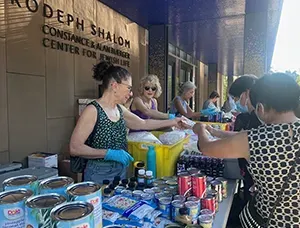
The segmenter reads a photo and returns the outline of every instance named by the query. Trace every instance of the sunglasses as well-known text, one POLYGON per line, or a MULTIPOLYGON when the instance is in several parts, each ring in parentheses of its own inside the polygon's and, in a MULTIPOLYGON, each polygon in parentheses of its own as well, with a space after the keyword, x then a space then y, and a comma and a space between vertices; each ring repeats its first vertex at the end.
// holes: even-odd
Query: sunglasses
POLYGON ((152 91, 156 91, 157 88, 156 87, 152 87, 146 86, 143 88, 147 91, 149 91, 151 88, 152 91))

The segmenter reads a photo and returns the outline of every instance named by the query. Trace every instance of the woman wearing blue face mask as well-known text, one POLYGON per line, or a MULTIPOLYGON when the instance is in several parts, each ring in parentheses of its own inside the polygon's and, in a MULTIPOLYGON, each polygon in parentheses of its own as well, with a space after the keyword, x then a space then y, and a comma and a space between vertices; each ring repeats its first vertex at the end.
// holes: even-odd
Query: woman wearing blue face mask
POLYGON ((248 168, 254 180, 257 190, 255 195, 250 202, 247 203, 240 215, 241 224, 243 228, 253 228, 266 227, 270 228, 287 227, 299 227, 300 221, 299 211, 300 179, 300 121, 294 113, 299 106, 300 88, 293 78, 286 74, 282 73, 276 73, 262 77, 251 87, 250 94, 250 99, 255 109, 256 114, 264 124, 255 129, 236 133, 231 132, 232 136, 220 140, 210 141, 206 133, 206 126, 202 124, 196 124, 193 131, 198 134, 199 146, 204 155, 220 158, 245 158, 249 163, 248 168))

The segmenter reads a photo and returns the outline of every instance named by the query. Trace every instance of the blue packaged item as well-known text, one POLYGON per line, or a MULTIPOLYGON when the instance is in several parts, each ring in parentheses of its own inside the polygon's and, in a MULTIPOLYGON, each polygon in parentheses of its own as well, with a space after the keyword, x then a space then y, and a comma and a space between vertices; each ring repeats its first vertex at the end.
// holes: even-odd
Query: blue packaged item
POLYGON ((148 148, 147 157, 147 170, 152 171, 152 174, 153 178, 156 178, 156 154, 155 147, 150 145, 149 147, 148 145, 149 150, 148 148))
POLYGON ((118 218, 115 223, 116 224, 121 225, 125 225, 125 227, 141 227, 143 226, 143 222, 141 221, 134 221, 124 217, 120 217, 122 218, 118 218))
POLYGON ((121 215, 115 212, 110 211, 106 210, 102 210, 103 216, 103 224, 104 228, 106 226, 113 225, 117 220, 117 219, 121 217, 121 215))
POLYGON ((153 223, 157 217, 161 215, 162 213, 162 212, 158 210, 155 210, 151 213, 146 215, 144 219, 145 222, 148 222, 153 223))
POLYGON ((140 201, 135 200, 135 199, 120 195, 117 195, 112 197, 105 202, 103 204, 103 208, 107 210, 108 210, 122 214, 122 216, 130 219, 131 220, 138 221, 143 219, 148 213, 152 213, 155 209, 155 205, 150 205, 147 203, 143 201, 138 202, 140 201))

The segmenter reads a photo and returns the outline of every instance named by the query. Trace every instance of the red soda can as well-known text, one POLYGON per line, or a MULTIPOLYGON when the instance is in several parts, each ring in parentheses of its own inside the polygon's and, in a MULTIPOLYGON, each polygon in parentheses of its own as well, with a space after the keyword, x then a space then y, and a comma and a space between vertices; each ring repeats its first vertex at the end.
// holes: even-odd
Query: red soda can
POLYGON ((179 195, 188 196, 190 196, 191 192, 191 187, 192 185, 191 180, 191 176, 187 173, 183 173, 178 176, 178 189, 179 195))
POLYGON ((202 174, 196 174, 192 176, 192 192, 193 196, 195 196, 201 199, 202 197, 203 199, 206 189, 206 176, 202 174))
POLYGON ((201 202, 201 209, 208 209, 212 211, 214 215, 216 211, 216 199, 212 196, 207 196, 207 197, 202 199, 201 202))

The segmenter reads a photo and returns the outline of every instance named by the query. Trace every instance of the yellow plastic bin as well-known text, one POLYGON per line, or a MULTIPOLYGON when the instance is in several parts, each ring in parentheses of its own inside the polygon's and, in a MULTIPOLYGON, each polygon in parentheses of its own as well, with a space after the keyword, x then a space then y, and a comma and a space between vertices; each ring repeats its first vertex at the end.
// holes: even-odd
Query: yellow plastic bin
MULTIPOLYGON (((133 156, 135 161, 144 161, 147 165, 147 157, 148 145, 152 145, 155 146, 156 156, 156 168, 157 168, 156 172, 158 178, 166 176, 171 176, 175 175, 176 164, 179 156, 183 149, 184 144, 189 143, 190 135, 185 136, 187 137, 172 145, 160 145, 151 143, 143 142, 134 142, 128 141, 128 152, 133 156)), ((154 131, 153 134, 157 137, 165 132, 154 131)), ((133 168, 134 167, 130 166, 131 172, 133 173, 133 168)))

